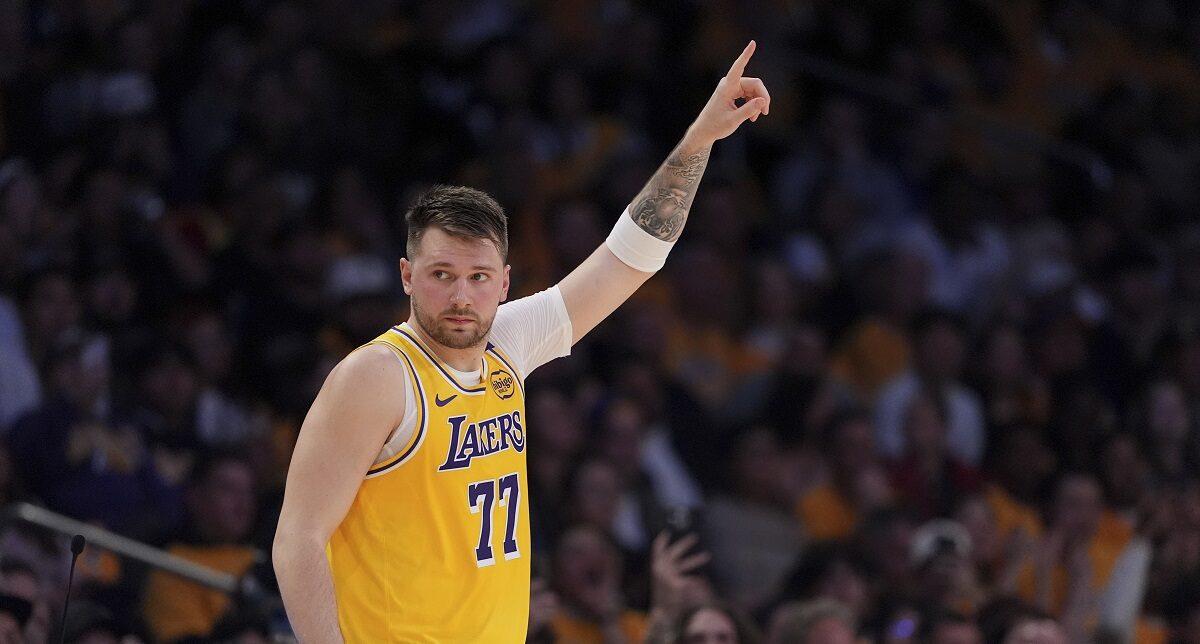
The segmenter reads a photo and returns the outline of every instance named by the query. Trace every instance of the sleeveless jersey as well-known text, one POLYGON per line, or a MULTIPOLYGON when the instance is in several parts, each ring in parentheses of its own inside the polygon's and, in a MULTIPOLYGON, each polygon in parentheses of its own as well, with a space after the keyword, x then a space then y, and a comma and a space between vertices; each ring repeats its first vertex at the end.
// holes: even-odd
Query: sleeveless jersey
POLYGON ((348 643, 419 642, 524 642, 529 608, 530 546, 526 489, 526 425, 523 384, 507 356, 489 343, 483 359, 482 383, 461 382, 406 323, 390 330, 371 342, 394 349, 409 374, 417 416, 416 428, 405 444, 372 466, 327 548, 342 631, 348 643))

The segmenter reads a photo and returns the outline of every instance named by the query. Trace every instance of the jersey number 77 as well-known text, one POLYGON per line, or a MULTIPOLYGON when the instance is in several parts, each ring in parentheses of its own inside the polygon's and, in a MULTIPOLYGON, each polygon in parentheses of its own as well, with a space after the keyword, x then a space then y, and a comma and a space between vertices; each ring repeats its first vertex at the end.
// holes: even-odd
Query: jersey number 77
POLYGON ((495 480, 491 479, 468 484, 468 502, 471 514, 482 514, 479 539, 475 552, 476 566, 483 567, 493 565, 495 561, 492 544, 493 509, 498 496, 500 507, 507 507, 507 517, 503 547, 505 561, 518 558, 520 554, 516 538, 517 522, 519 517, 520 489, 519 477, 517 473, 512 473, 495 480))

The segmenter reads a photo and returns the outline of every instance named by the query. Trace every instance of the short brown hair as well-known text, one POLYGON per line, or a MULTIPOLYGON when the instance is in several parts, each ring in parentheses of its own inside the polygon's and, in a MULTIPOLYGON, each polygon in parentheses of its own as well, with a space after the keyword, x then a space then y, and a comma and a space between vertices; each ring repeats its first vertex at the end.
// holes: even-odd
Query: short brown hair
POLYGON ((419 195, 406 214, 407 232, 406 251, 410 259, 415 256, 425 231, 431 226, 438 227, 451 236, 466 239, 484 239, 492 241, 496 246, 503 260, 507 259, 508 247, 507 218, 502 207, 489 195, 472 187, 436 185, 419 195))
POLYGON ((820 622, 826 619, 833 619, 841 622, 853 631, 857 631, 857 621, 852 610, 840 602, 827 598, 821 598, 805 602, 792 602, 777 608, 772 621, 778 621, 776 628, 781 641, 806 643, 814 627, 820 622))

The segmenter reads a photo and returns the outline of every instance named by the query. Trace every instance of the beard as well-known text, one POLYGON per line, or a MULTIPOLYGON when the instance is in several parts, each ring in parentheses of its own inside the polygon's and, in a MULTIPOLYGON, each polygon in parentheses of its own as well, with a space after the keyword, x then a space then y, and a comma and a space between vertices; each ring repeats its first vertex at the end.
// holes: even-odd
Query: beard
POLYGON ((415 298, 410 298, 410 304, 415 316, 422 329, 437 343, 450 349, 466 349, 482 345, 490 332, 494 317, 484 320, 480 319, 473 311, 465 310, 448 309, 437 316, 428 316, 418 303, 415 298), (454 317, 469 318, 475 321, 475 331, 471 332, 469 328, 458 331, 451 329, 449 323, 444 321, 443 317, 454 317))

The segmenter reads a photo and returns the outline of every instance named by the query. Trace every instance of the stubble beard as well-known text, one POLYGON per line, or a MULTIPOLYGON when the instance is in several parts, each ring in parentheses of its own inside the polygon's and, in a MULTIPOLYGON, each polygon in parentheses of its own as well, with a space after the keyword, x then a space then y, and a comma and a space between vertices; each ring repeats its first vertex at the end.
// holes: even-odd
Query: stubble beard
POLYGON ((414 298, 410 298, 410 304, 418 323, 428 336, 437 343, 447 348, 456 350, 473 348, 482 345, 485 339, 489 334, 495 316, 485 321, 470 311, 459 311, 452 309, 448 310, 436 317, 428 316, 414 298), (459 316, 474 319, 476 328, 475 333, 453 331, 443 320, 443 316, 459 316))

